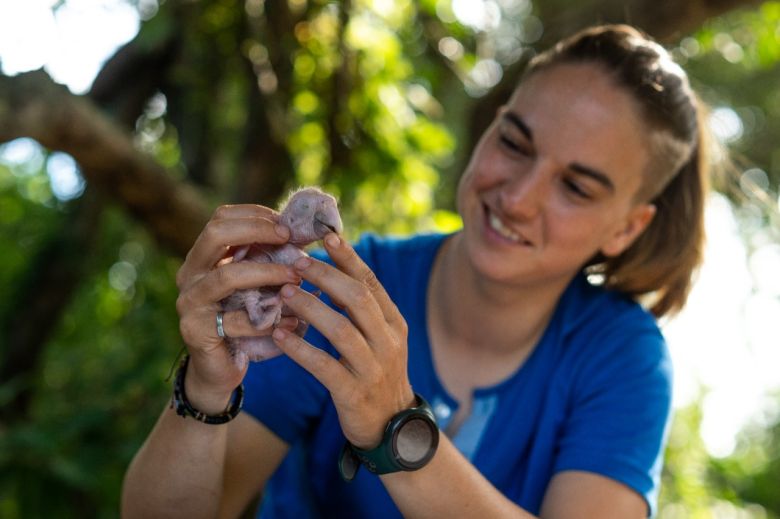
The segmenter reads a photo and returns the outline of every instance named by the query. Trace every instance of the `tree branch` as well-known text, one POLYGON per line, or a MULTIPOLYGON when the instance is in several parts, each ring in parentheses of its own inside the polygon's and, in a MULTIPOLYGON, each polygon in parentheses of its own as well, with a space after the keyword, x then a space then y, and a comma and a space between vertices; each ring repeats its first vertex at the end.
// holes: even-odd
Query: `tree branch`
POLYGON ((170 176, 162 166, 135 148, 130 135, 119 127, 91 102, 85 98, 71 94, 66 88, 53 82, 42 70, 11 77, 0 76, 0 142, 6 142, 19 137, 31 137, 49 149, 67 152, 78 162, 87 181, 124 207, 143 224, 162 246, 182 256, 186 254, 209 216, 209 205, 195 188, 170 176))

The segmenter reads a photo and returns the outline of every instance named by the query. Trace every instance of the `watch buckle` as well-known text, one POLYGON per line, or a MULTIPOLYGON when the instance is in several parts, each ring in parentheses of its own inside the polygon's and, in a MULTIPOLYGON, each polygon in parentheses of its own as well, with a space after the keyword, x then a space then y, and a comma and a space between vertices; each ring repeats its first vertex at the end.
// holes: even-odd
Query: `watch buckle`
POLYGON ((347 440, 341 450, 339 457, 338 468, 341 478, 348 483, 354 479, 361 465, 360 459, 357 456, 353 451, 349 442, 347 440))

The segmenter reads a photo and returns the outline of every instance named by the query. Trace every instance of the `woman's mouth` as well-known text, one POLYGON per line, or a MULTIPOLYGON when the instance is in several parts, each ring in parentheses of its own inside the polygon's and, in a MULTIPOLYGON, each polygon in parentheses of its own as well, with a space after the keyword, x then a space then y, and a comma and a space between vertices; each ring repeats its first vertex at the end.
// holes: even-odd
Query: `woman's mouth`
POLYGON ((484 206, 488 227, 503 238, 511 242, 522 245, 530 245, 530 242, 518 233, 504 224, 504 223, 488 206, 484 206))

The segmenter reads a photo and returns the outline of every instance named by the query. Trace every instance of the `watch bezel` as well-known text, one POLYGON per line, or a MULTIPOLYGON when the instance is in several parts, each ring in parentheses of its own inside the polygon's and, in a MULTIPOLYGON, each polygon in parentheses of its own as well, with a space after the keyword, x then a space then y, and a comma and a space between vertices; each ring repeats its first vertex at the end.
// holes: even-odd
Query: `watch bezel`
POLYGON ((439 444, 439 430, 431 407, 423 397, 415 392, 416 406, 402 411, 393 416, 388 423, 383 434, 382 441, 375 448, 367 450, 358 449, 347 440, 341 451, 338 462, 338 470, 343 480, 348 482, 353 480, 361 464, 371 472, 379 475, 402 471, 413 471, 421 469, 432 459, 436 452, 439 444), (398 449, 398 442, 399 434, 408 423, 414 419, 422 420, 430 429, 431 442, 424 456, 416 461, 409 461, 403 458, 398 449))
POLYGON ((438 427, 432 413, 427 412, 423 405, 403 411, 395 416, 388 425, 388 430, 386 434, 390 437, 389 447, 394 461, 399 465, 402 470, 411 471, 417 470, 423 467, 431 460, 437 449, 439 441, 438 427), (398 447, 398 439, 404 427, 414 420, 421 420, 429 429, 431 440, 430 444, 425 455, 416 461, 410 461, 402 457, 398 447))

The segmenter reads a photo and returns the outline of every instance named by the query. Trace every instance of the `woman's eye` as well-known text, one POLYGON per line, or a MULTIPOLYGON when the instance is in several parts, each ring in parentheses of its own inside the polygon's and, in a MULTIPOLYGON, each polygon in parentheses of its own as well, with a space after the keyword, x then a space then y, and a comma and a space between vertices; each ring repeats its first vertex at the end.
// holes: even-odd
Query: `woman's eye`
POLYGON ((514 152, 520 153, 524 155, 530 155, 529 151, 522 145, 506 135, 500 135, 500 140, 503 145, 508 148, 514 152))
POLYGON ((564 179, 564 184, 567 190, 576 196, 585 199, 590 199, 591 195, 580 186, 576 181, 569 179, 564 179))

